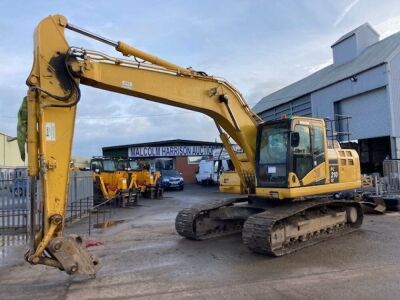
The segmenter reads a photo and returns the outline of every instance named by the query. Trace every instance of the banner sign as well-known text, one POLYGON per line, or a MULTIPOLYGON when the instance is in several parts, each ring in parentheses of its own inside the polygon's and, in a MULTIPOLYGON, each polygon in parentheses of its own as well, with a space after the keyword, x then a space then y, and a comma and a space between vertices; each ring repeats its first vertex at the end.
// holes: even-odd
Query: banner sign
POLYGON ((130 147, 128 151, 129 157, 154 157, 175 156, 213 156, 213 150, 218 149, 218 146, 157 146, 153 147, 130 147))
MULTIPOLYGON (((216 160, 225 160, 230 159, 230 157, 226 149, 224 148, 218 148, 213 151, 213 159, 216 160)), ((235 153, 243 153, 243 150, 236 144, 231 144, 232 148, 235 153)))

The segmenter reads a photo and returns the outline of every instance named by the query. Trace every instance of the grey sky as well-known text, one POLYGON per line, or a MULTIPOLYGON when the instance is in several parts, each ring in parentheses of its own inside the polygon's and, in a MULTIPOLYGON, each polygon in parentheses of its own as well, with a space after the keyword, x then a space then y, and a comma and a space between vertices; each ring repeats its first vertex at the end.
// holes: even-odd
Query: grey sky
MULTIPOLYGON (((5 1, 0 3, 0 31, 1 35, 0 50, 0 131, 12 135, 16 133, 16 115, 20 102, 26 91, 25 80, 32 65, 32 35, 35 25, 46 15, 58 13, 65 15, 72 23, 115 40, 123 40, 151 53, 181 65, 187 66, 229 79, 243 94, 252 106, 264 96, 321 68, 331 62, 331 44, 342 35, 365 22, 369 22, 383 37, 400 30, 400 1, 351 0, 327 1, 321 0, 287 1, 283 0, 271 1, 181 1, 5 1)), ((218 135, 212 120, 197 113, 82 86, 82 99, 79 105, 73 154, 89 156, 100 154, 102 146, 178 138, 187 139, 214 140, 218 135)), ((114 49, 69 32, 68 38, 71 45, 104 51, 112 55, 117 55, 114 49)))

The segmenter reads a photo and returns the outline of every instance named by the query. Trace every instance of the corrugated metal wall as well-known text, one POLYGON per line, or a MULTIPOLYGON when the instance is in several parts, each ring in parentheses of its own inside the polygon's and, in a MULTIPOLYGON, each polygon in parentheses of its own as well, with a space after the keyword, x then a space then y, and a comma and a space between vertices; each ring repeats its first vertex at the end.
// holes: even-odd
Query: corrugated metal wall
POLYGON ((335 103, 338 108, 337 110, 338 114, 351 116, 349 127, 351 134, 350 139, 364 139, 376 137, 386 136, 390 135, 390 113, 387 98, 386 88, 381 88, 376 90, 370 91, 361 95, 353 96, 335 103))
POLYGON ((391 129, 392 133, 392 138, 391 142, 392 146, 392 158, 400 159, 400 96, 400 55, 398 54, 393 57, 389 64, 389 70, 390 74, 389 79, 388 90, 390 94, 391 116, 392 121, 392 125, 391 129))
MULTIPOLYGON (((385 65, 381 65, 355 76, 355 80, 347 79, 312 93, 311 97, 312 107, 312 114, 314 117, 325 118, 329 118, 333 119, 335 114, 334 103, 351 97, 366 95, 367 92, 387 86, 387 74, 385 65)), ((382 109, 382 106, 375 106, 376 109, 382 109)), ((384 105, 388 106, 390 102, 386 101, 384 105)), ((367 118, 363 120, 367 123, 367 118)), ((384 135, 390 135, 389 133, 384 135)), ((390 128, 387 129, 389 132, 390 128)))
POLYGON ((265 111, 258 115, 265 121, 270 121, 280 119, 282 116, 287 115, 308 116, 312 115, 311 103, 311 99, 310 94, 296 99, 292 101, 275 107, 271 109, 265 111))
POLYGON ((353 59, 357 56, 357 40, 355 35, 349 37, 337 44, 333 46, 333 60, 335 64, 342 64, 347 62, 353 59))

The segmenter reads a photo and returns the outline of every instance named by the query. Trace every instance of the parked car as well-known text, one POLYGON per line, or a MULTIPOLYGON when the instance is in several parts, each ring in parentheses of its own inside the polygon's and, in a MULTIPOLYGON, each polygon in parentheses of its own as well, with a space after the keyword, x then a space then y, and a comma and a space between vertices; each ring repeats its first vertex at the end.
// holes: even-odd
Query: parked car
POLYGON ((161 184, 164 189, 174 189, 183 190, 184 188, 184 180, 181 173, 176 170, 161 170, 161 175, 160 180, 161 184))

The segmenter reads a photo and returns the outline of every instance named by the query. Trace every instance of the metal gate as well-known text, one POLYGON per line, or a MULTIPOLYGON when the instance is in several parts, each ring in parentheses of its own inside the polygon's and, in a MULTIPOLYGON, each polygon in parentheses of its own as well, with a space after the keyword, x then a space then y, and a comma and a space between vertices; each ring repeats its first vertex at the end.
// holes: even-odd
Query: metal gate
POLYGON ((29 194, 26 172, 26 168, 1 168, 0 171, 0 231, 2 235, 11 233, 22 232, 26 232, 27 220, 27 198, 29 194))
POLYGON ((400 161, 399 159, 396 159, 392 160, 384 160, 383 163, 383 171, 384 179, 383 177, 386 192, 389 193, 399 193, 400 191, 400 161))
MULTIPOLYGON (((26 168, 0 168, 0 253, 2 253, 1 248, 3 246, 21 245, 27 242, 28 227, 30 224, 30 186, 26 168)), ((70 176, 69 189, 66 216, 66 219, 70 221, 76 218, 80 218, 86 214, 93 206, 93 183, 91 171, 71 171, 70 176)), ((36 198, 35 224, 40 224, 40 220, 42 213, 40 202, 41 194, 39 184, 37 184, 36 192, 37 196, 36 198)))

